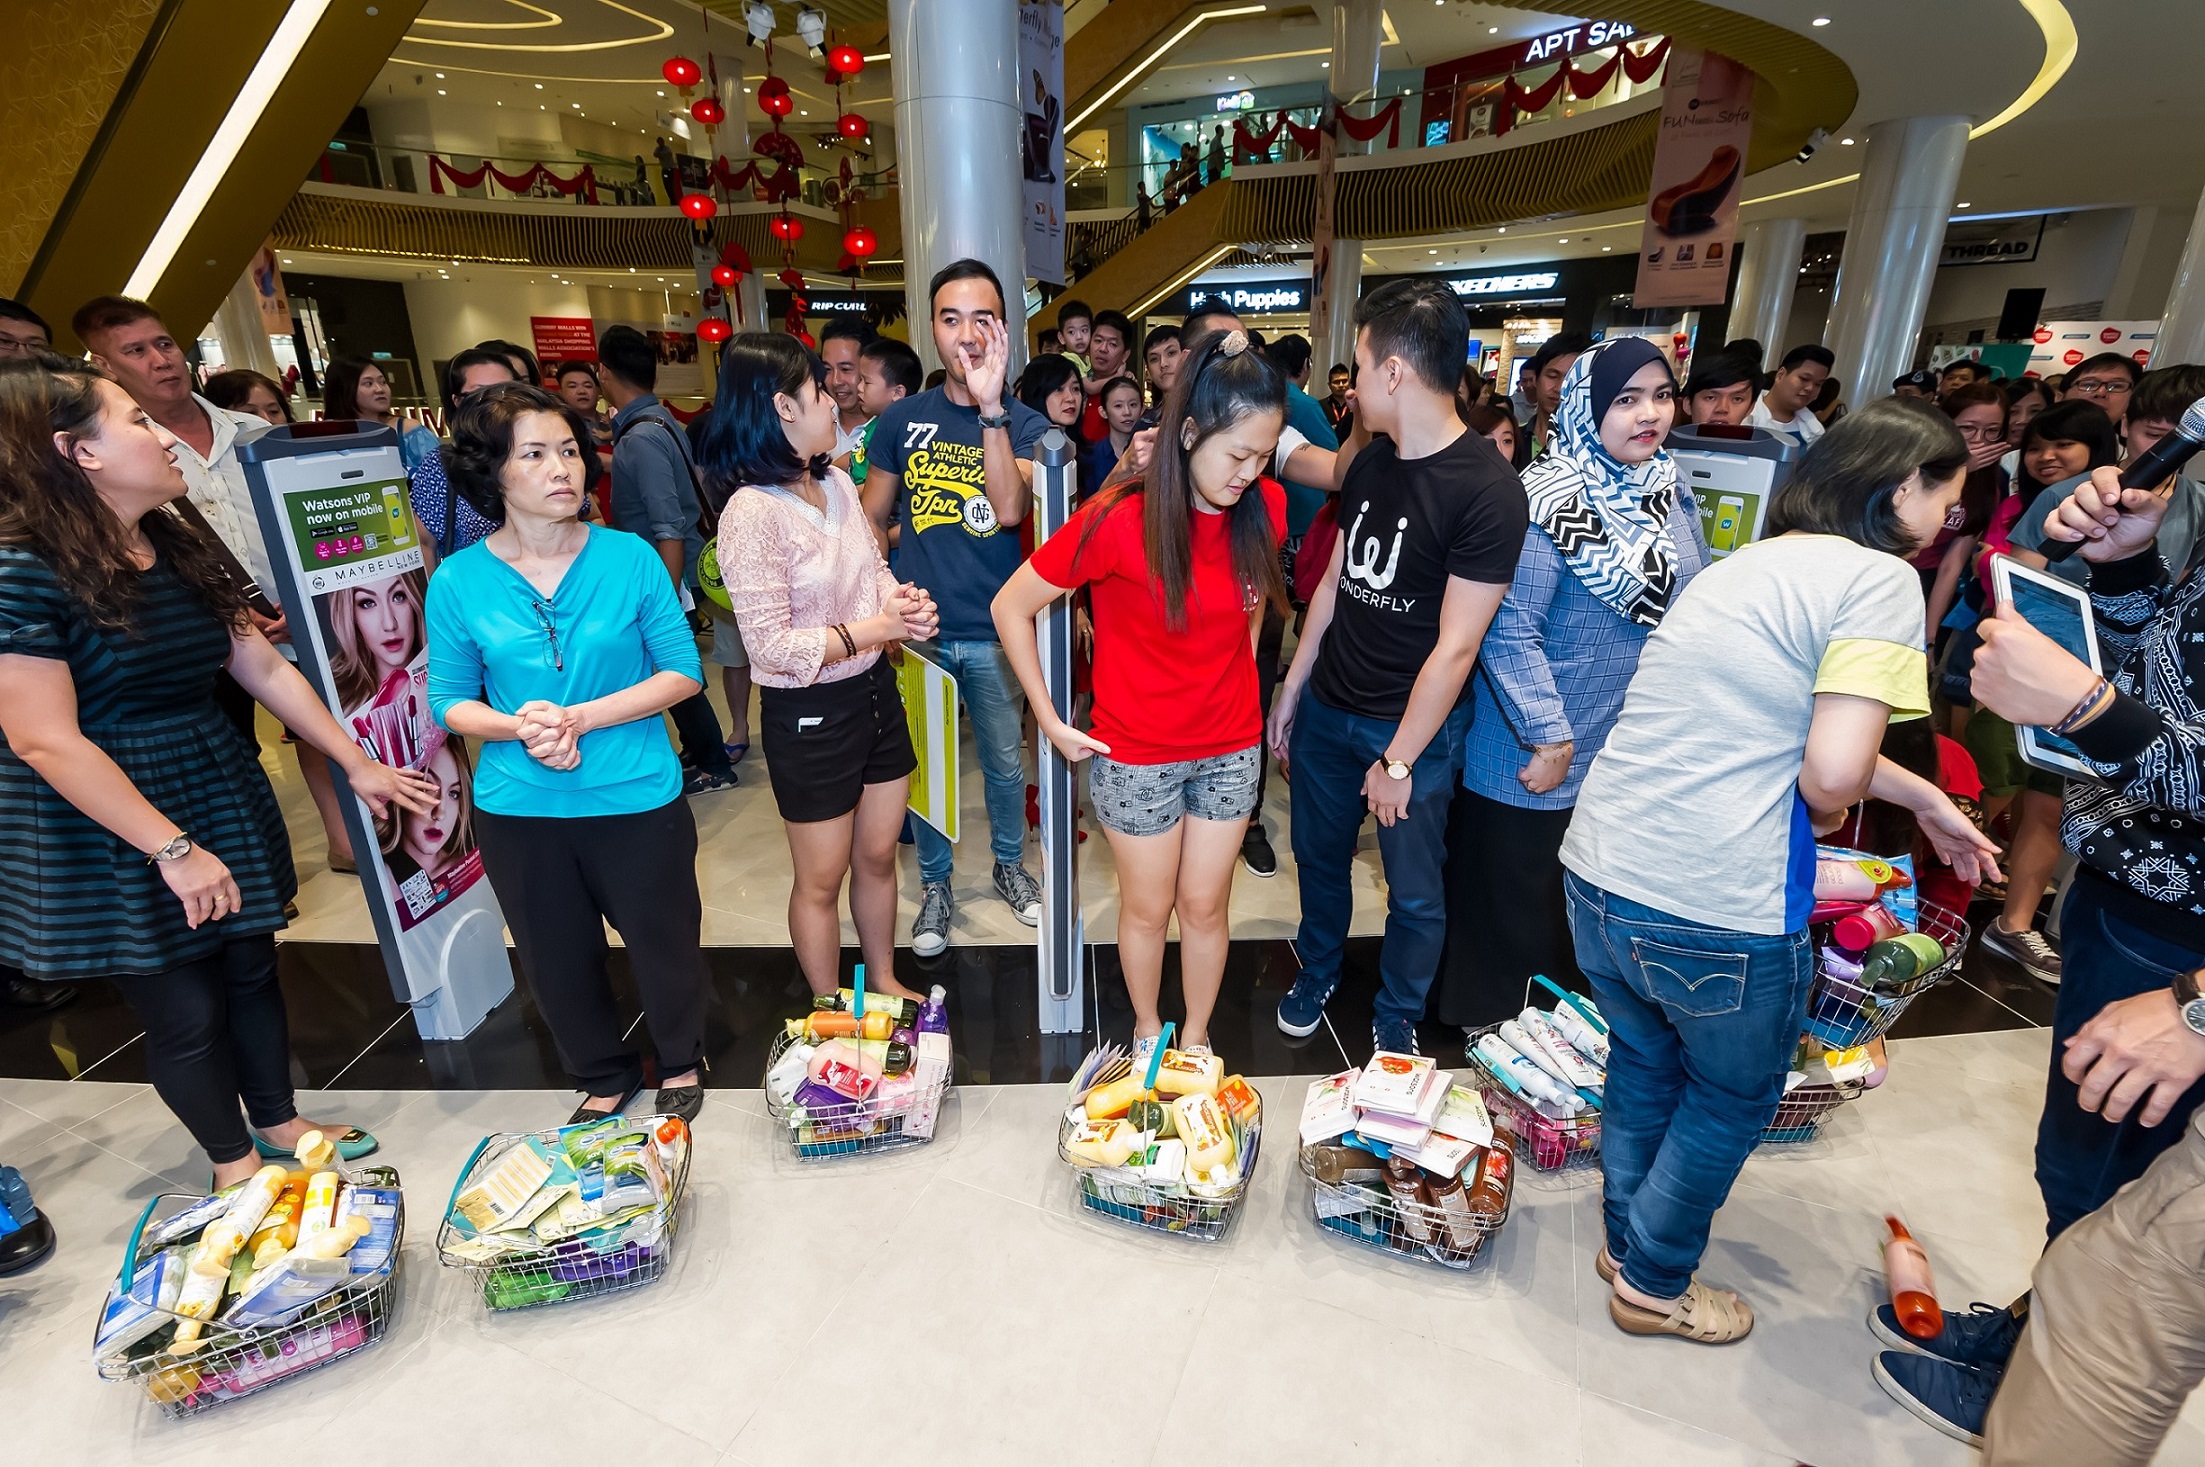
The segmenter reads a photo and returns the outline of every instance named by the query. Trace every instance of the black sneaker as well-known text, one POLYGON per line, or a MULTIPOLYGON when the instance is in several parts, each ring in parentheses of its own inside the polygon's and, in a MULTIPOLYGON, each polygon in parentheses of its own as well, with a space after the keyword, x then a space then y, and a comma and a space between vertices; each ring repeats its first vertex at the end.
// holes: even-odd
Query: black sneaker
POLYGON ((1298 975, 1288 994, 1281 999, 1276 1014, 1277 1027, 1284 1033, 1295 1038, 1305 1038, 1313 1034, 1324 1023, 1324 1007, 1339 985, 1339 978, 1336 974, 1329 982, 1304 972, 1298 975))
POLYGON ((1966 1312, 1944 1311, 1942 1333, 1929 1340, 1918 1339, 1904 1332, 1890 1303, 1878 1305, 1867 1324, 1873 1336, 1893 1349, 1916 1353, 1962 1365, 2003 1370, 2020 1336, 2026 1314, 2011 1307, 1999 1307, 1977 1302, 1966 1312))
POLYGON ((1884 1351, 1877 1356, 1871 1368, 1876 1381, 1894 1400, 1936 1430, 1972 1446, 1982 1446, 1982 1431, 1989 1406, 2004 1372, 1960 1364, 1910 1352, 1884 1351))
POLYGON ((1417 1042, 1415 1025, 1408 1020, 1400 1019, 1374 1018, 1372 1036, 1374 1050, 1415 1056, 1420 1054, 1417 1042))
POLYGON ((720 792, 738 787, 739 778, 732 769, 724 775, 699 770, 690 774, 685 781, 684 794, 690 797, 720 792))
POLYGON ((1251 822, 1244 836, 1241 852, 1242 863, 1252 875, 1262 878, 1269 878, 1275 875, 1278 868, 1277 857, 1263 825, 1259 822, 1251 822))
POLYGON ((2061 980, 2061 956, 2046 935, 2032 928, 2017 932, 2006 930, 2002 918, 1995 918, 1983 927, 1979 941, 1982 948, 2017 965, 2031 976, 2049 985, 2057 986, 2061 980))

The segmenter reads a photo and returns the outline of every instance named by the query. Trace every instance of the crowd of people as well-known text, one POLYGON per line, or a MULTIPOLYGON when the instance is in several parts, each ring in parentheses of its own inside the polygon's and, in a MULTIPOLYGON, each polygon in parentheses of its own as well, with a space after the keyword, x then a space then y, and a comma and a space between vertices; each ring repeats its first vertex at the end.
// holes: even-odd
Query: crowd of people
MULTIPOLYGON (((1810 984, 1813 844, 1849 819, 1920 860, 1925 890, 1996 901, 1981 948, 2057 989, 2051 1067, 2035 1158, 2052 1242, 2023 1300, 1950 1313, 1936 1340, 1915 1341, 1878 1311, 1876 1378, 1916 1414, 2005 1462, 2146 1461, 2205 1368, 2205 1294, 2194 1253, 2205 1210, 2205 923, 2196 895, 2205 770, 2205 593, 2192 568, 2205 488, 2120 479, 2205 392, 2205 368, 2092 357, 2054 381, 1995 382, 1973 361, 1913 372, 1846 410, 1828 349, 1737 341, 1695 357, 1682 382, 1652 339, 1557 333, 1519 364, 1513 391, 1468 366, 1468 318, 1443 283, 1397 280, 1357 304, 1355 354, 1315 385, 1309 341, 1263 337, 1217 306, 1154 330, 1072 301, 1020 371, 1001 281, 968 259, 928 283, 935 381, 910 345, 837 321, 817 345, 761 332, 728 343, 710 408, 685 424, 656 397, 653 347, 627 327, 553 371, 501 340, 456 355, 444 375, 447 439, 395 418, 388 375, 369 358, 330 365, 324 415, 394 429, 423 534, 427 704, 439 728, 471 744, 472 833, 585 1119, 656 1085, 658 1109, 694 1118, 701 1105, 705 984, 692 800, 732 786, 756 728, 791 857, 790 940, 814 994, 838 985, 845 899, 875 988, 897 996, 898 842, 916 844, 915 954, 942 953, 956 924, 955 846, 906 812, 916 763, 895 664, 915 654, 955 681, 984 781, 988 885, 1019 922, 1038 923, 1028 759, 1042 738, 1085 771, 1084 804, 1112 849, 1137 1056, 1161 1042, 1166 932, 1178 926, 1182 1047, 1204 1050, 1225 967, 1234 876, 1279 870, 1262 811, 1272 764, 1284 779, 1301 923, 1280 1030, 1313 1034, 1340 986, 1358 840, 1373 817, 1387 905, 1370 1045, 1413 1054, 1432 1024, 1466 1034, 1515 1011, 1534 972, 1589 988, 1614 1029, 1603 1120, 1603 1241, 1593 1261, 1619 1329, 1719 1346, 1754 1328, 1751 1302, 1699 1275, 1713 1219, 1780 1098, 1810 984), (1758 430, 1795 453, 1758 539, 1718 559, 1667 444, 1684 423, 1758 430), (1996 554, 2086 587, 2108 656, 2101 676, 1997 600, 1996 554), (1080 635, 1079 709, 1063 718, 1044 690, 1036 618, 1070 597, 1080 635), (1082 471, 1069 523, 1034 543, 1035 456, 1052 429, 1071 440, 1082 471), (649 1024, 649 1055, 627 1040, 606 969, 605 925, 622 935, 649 1024), (2096 776, 2064 780, 2022 757, 2018 728, 2056 728, 2096 776), (707 661, 720 667, 730 729, 705 695, 707 661), (2047 931, 2063 850, 2074 871, 2047 931)), ((153 1085, 229 1183, 299 1135, 273 938, 297 883, 259 751, 262 708, 285 730, 328 826, 331 866, 352 865, 330 767, 376 812, 431 810, 448 792, 428 771, 376 763, 299 675, 236 448, 291 414, 278 383, 227 372, 194 391, 182 348, 145 303, 103 296, 72 320, 88 358, 64 360, 34 312, 0 301, 0 951, 11 1005, 54 1006, 79 978, 111 978, 144 1019, 153 1085)), ((41 1245, 27 1195, 0 1171, 0 1269, 41 1245)), ((347 1157, 376 1138, 328 1123, 347 1157)))

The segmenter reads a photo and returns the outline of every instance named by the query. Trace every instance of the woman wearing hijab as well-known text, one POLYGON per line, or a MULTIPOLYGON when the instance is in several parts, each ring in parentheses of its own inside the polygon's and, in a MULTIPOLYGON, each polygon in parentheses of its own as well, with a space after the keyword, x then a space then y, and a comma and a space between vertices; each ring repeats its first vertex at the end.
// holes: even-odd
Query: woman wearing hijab
POLYGON ((1662 447, 1676 413, 1675 381, 1658 349, 1645 338, 1620 336, 1579 355, 1566 378, 1548 444, 1523 473, 1531 519, 1515 575, 1480 654, 1463 782, 1449 813, 1448 938, 1441 969, 1439 1018, 1469 1031, 1516 1014, 1533 973, 1561 979, 1576 973, 1558 854, 1584 774, 1612 728, 1646 639, 1685 584, 1709 562, 1694 503, 1680 488, 1675 466, 1662 447))

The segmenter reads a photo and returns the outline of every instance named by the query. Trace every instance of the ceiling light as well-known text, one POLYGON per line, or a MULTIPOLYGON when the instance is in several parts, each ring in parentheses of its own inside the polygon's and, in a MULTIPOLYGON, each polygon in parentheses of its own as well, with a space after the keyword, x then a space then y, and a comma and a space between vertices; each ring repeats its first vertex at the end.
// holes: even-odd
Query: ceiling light
POLYGON ((579 109, 581 105, 577 102, 571 104, 574 108, 579 109))
POLYGON ((1497 229, 1497 233, 1504 234, 1506 233, 1506 227, 1502 226, 1497 229))
POLYGON ((662 98, 666 96, 666 92, 662 89, 657 89, 655 95, 662 98))
POLYGON ((446 89, 437 89, 437 95, 442 96, 447 95, 446 89))
MULTIPOLYGON (((1321 69, 1329 69, 1330 63, 1328 60, 1320 63, 1321 69)), ((1146 90, 1145 86, 1142 90, 1146 90)))
POLYGON ((1569 240, 1566 236, 1559 239, 1558 243, 1563 244, 1569 243, 1569 240))
POLYGON ((1840 146, 1851 146, 1855 145, 1855 139, 1849 137, 1840 139, 1840 146))
POLYGON ((1435 255, 1439 254, 1439 250, 1435 248, 1428 250, 1428 254, 1435 255))
POLYGON ((1814 17, 1811 23, 1813 27, 1825 27, 1831 24, 1831 18, 1824 16, 1814 17))
POLYGON ((1960 202, 1955 206, 1960 209, 1967 209, 1972 207, 1971 202, 1960 202))
POLYGON ((539 82, 534 84, 534 89, 540 90, 544 89, 543 83, 539 82))
POLYGON ((1498 34, 1500 28, 1496 25, 1489 25, 1489 34, 1498 34))
POLYGON ((445 74, 441 72, 434 73, 436 79, 446 79, 445 74))
POLYGON ((1608 252, 1612 250, 1612 246, 1606 246, 1602 246, 1603 252, 1608 252))

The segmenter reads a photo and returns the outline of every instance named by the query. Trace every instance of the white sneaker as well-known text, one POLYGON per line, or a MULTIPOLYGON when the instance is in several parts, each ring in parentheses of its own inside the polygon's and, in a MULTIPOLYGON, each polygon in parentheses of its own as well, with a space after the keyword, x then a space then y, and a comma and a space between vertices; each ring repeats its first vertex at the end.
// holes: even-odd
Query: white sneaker
POLYGON ((927 958, 938 956, 946 949, 952 912, 952 900, 948 883, 927 883, 923 886, 921 907, 912 927, 912 950, 917 957, 927 958))

